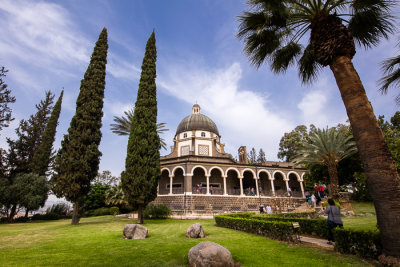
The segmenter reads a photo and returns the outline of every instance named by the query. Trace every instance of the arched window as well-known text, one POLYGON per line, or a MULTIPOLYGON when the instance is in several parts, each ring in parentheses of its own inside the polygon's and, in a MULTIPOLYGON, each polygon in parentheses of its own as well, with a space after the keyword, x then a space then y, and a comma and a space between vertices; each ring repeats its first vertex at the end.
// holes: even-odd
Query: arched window
POLYGON ((202 132, 201 135, 201 137, 206 137, 206 136, 205 132, 202 132))
POLYGON ((187 138, 187 133, 184 133, 183 137, 186 138, 187 138))

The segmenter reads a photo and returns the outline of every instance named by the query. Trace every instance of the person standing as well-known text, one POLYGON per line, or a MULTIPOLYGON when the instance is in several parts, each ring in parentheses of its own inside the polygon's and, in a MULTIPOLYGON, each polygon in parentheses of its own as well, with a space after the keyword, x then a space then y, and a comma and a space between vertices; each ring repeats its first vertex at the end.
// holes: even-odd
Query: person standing
POLYGON ((271 214, 272 213, 272 209, 270 205, 269 206, 268 204, 266 208, 267 214, 271 214))
POLYGON ((200 182, 199 187, 200 194, 202 194, 202 182, 201 184, 200 182))
POLYGON ((265 210, 264 211, 264 206, 261 204, 259 208, 260 214, 264 214, 265 210))
POLYGON ((312 204, 315 209, 316 207, 316 201, 317 201, 316 197, 316 193, 314 193, 313 195, 312 193, 311 200, 312 204))
POLYGON ((287 192, 289 197, 292 197, 292 193, 293 194, 291 189, 289 185, 287 192))
POLYGON ((340 209, 339 207, 335 205, 335 203, 333 199, 328 199, 329 206, 326 208, 324 212, 329 215, 328 216, 328 223, 329 231, 328 240, 328 244, 332 244, 334 241, 333 231, 332 230, 338 226, 341 228, 343 227, 343 224, 340 213, 340 209))
POLYGON ((210 194, 213 194, 213 187, 214 186, 210 185, 210 194))

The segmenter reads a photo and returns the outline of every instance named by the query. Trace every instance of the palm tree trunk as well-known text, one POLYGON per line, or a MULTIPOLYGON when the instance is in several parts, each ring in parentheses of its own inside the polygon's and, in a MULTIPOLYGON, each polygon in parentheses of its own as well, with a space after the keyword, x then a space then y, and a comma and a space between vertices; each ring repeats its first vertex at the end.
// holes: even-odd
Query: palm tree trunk
POLYGON ((400 258, 400 178, 390 153, 389 152, 381 130, 378 125, 376 118, 367 97, 363 86, 350 58, 344 56, 340 56, 334 59, 330 67, 334 75, 342 97, 352 128, 353 133, 364 168, 367 179, 367 183, 372 196, 377 216, 378 225, 381 235, 384 254, 400 258))
POLYGON ((328 164, 328 170, 330 179, 331 187, 330 186, 331 192, 331 197, 334 199, 338 200, 339 198, 338 182, 338 178, 337 167, 335 163, 331 164, 328 164))

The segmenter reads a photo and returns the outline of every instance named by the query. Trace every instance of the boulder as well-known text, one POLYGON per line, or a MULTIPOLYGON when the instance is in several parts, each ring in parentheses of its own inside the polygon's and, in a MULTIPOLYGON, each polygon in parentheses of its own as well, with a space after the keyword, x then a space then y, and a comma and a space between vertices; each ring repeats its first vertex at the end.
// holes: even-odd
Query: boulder
POLYGON ((147 237, 148 229, 145 227, 139 224, 126 224, 123 230, 124 238, 127 239, 144 239, 147 237))
POLYGON ((188 256, 189 264, 188 266, 203 267, 234 267, 235 265, 231 253, 227 249, 220 245, 216 243, 209 241, 204 241, 206 242, 201 242, 197 245, 193 247, 189 250, 188 256))
POLYGON ((192 225, 187 229, 185 236, 189 238, 203 238, 205 237, 205 233, 203 228, 201 224, 197 223, 192 225))

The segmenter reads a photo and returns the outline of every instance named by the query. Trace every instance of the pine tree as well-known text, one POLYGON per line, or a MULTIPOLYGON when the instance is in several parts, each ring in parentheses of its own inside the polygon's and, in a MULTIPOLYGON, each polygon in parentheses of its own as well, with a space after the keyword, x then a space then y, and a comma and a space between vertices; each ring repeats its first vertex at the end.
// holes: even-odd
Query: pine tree
POLYGON ((76 112, 71 121, 69 129, 62 142, 61 147, 56 157, 55 168, 55 173, 51 180, 53 190, 57 196, 64 197, 74 204, 72 219, 72 224, 79 224, 79 209, 82 203, 84 196, 88 194, 91 182, 97 175, 101 153, 98 148, 101 138, 101 134, 100 129, 102 125, 101 121, 103 114, 102 110, 104 94, 108 44, 107 43, 107 31, 105 27, 100 34, 93 51, 89 65, 80 86, 80 92, 76 104, 76 112))
POLYGON ((138 209, 138 223, 143 224, 143 211, 146 206, 157 197, 157 187, 160 176, 160 167, 159 156, 160 140, 157 134, 157 111, 156 88, 155 77, 156 79, 156 54, 155 35, 153 31, 147 42, 145 54, 143 59, 141 76, 137 96, 131 130, 129 137, 125 170, 121 176, 122 186, 127 200, 131 206, 138 209))
POLYGON ((12 109, 7 105, 15 102, 15 97, 14 97, 10 95, 11 91, 7 89, 8 85, 4 82, 2 77, 5 77, 7 72, 9 72, 3 67, 1 67, 0 70, 0 131, 1 131, 3 127, 8 127, 10 122, 14 119, 11 116, 12 109))
POLYGON ((253 164, 257 162, 257 157, 255 148, 253 147, 248 154, 248 160, 250 164, 253 164))
POLYGON ((48 169, 51 158, 52 149, 58 123, 58 119, 60 114, 61 109, 62 99, 64 91, 62 89, 60 96, 55 105, 52 112, 48 122, 45 130, 43 133, 41 142, 38 147, 34 154, 31 163, 30 161, 32 171, 40 176, 45 176, 48 169))
POLYGON ((264 149, 260 149, 259 152, 257 159, 257 163, 264 163, 266 160, 266 156, 264 151, 262 150, 264 149))

